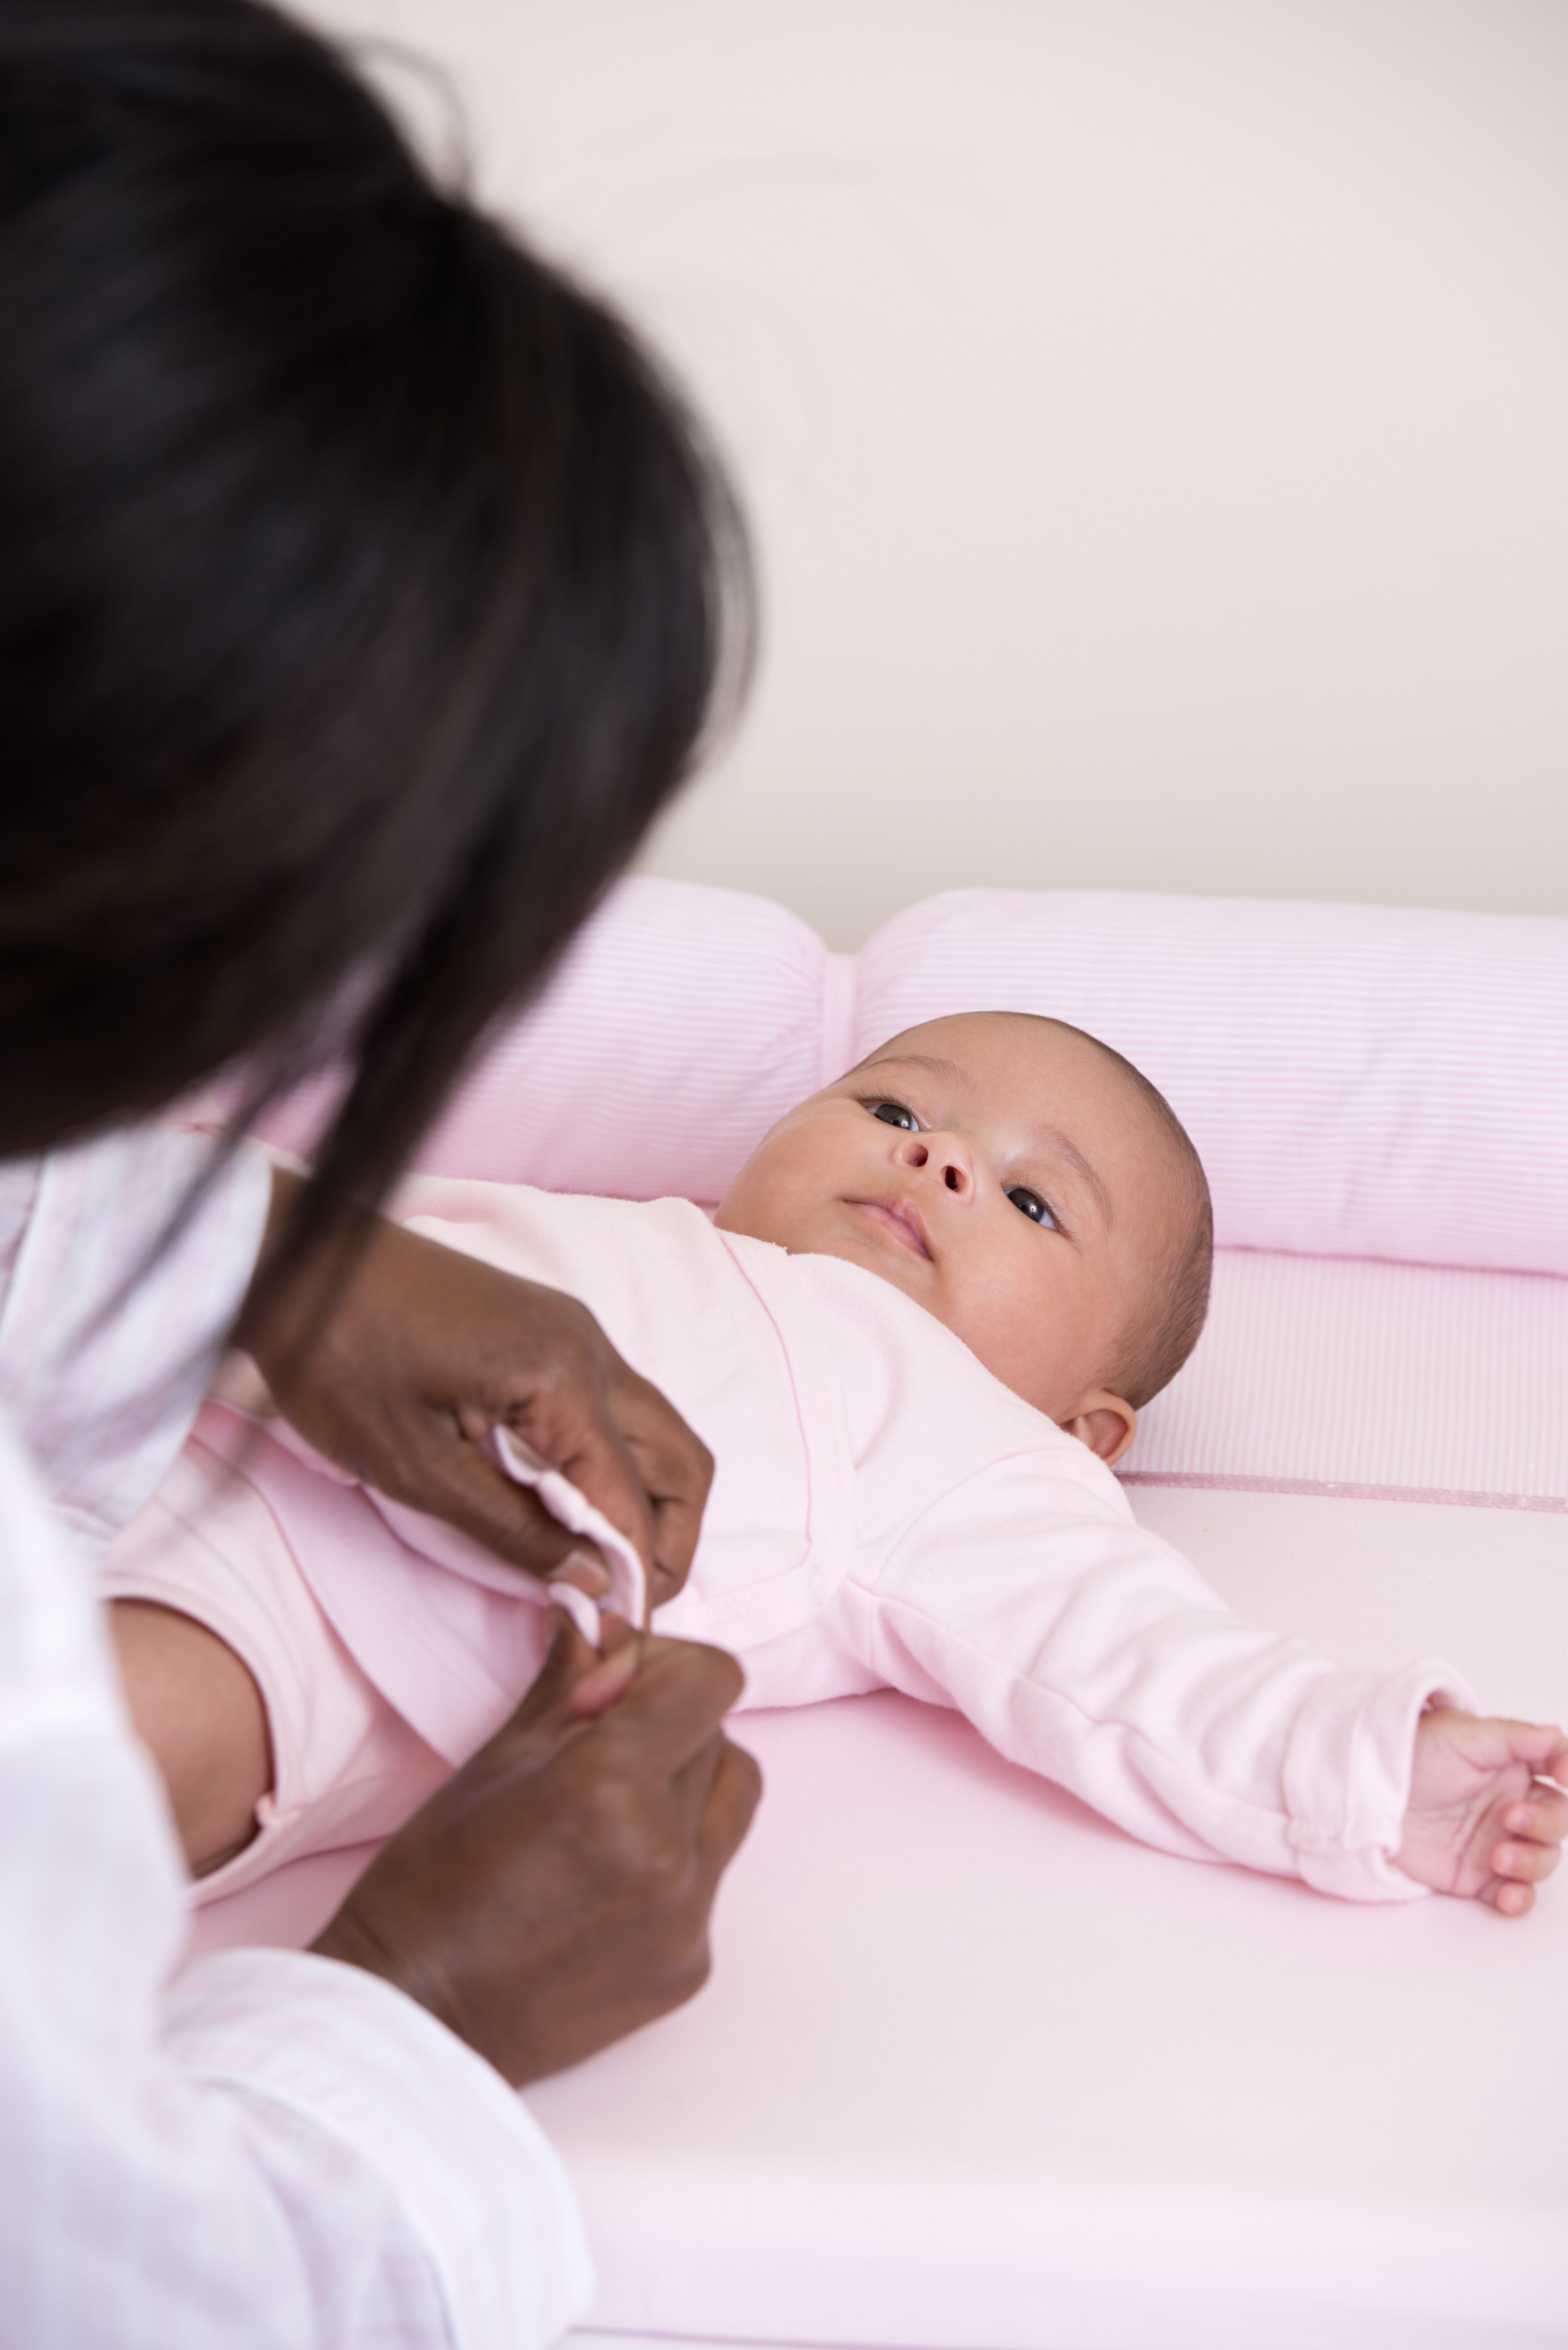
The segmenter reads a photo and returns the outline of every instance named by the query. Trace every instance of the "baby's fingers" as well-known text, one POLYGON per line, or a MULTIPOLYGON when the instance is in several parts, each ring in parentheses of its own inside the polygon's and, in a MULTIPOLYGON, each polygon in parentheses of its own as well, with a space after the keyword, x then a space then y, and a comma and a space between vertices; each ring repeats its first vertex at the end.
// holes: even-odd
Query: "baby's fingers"
POLYGON ((1568 1796, 1553 1788, 1543 1787, 1538 1780, 1527 1796, 1505 1808, 1500 1823, 1507 1833, 1545 1846, 1560 1846, 1568 1836, 1568 1796))
POLYGON ((1559 1846, 1554 1844, 1514 1839, 1499 1845, 1490 1855, 1490 1865, 1497 1877, 1525 1882, 1541 1883, 1554 1871, 1561 1856, 1559 1846))
POLYGON ((1568 1741, 1561 1729, 1549 1725, 1529 1724, 1510 1721, 1495 1725, 1506 1733, 1514 1758, 1529 1764, 1533 1773, 1560 1782, 1564 1781, 1564 1766, 1568 1766, 1568 1741))
MULTIPOLYGON (((1533 1886, 1545 1880, 1556 1869, 1561 1855, 1556 1844, 1511 1839, 1496 1846, 1490 1856, 1493 1877, 1482 1895, 1505 1917, 1521 1917, 1528 1913, 1534 1902, 1533 1886)), ((1505 1818, 1510 1825, 1534 1807, 1523 1805, 1512 1808, 1505 1818)))

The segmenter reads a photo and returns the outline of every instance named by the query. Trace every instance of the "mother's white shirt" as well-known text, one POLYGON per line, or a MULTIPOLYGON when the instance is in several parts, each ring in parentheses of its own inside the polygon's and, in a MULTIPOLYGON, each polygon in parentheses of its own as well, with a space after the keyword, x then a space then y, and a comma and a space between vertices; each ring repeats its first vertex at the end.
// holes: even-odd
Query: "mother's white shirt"
POLYGON ((6 2336, 36 2350, 219 2350, 328 2344, 531 2350, 554 2339, 585 2307, 591 2283, 578 2220, 562 2168, 521 2103, 488 2067, 417 2006, 376 1979, 305 1953, 231 1950, 175 1972, 186 1933, 184 1880, 159 1783, 127 1724, 91 1585, 92 1554, 149 1496, 184 1436, 211 1368, 211 1342, 231 1318, 253 1267, 267 1206, 268 1167, 247 1150, 218 1174, 177 1237, 138 1279, 209 1149, 195 1136, 148 1129, 0 1170, 0 2261, 6 2336))

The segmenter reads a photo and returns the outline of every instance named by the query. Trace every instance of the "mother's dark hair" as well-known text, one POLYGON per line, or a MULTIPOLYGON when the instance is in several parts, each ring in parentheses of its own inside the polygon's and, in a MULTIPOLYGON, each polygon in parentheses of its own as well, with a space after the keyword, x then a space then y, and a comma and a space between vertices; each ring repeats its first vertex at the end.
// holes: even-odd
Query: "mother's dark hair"
POLYGON ((536 982, 685 772, 704 724, 744 568, 732 508, 683 410, 618 322, 418 163, 378 100, 316 36, 250 0, 0 0, 0 1157, 35 1149, 157 1107, 225 1064, 246 1066, 251 1109, 330 1051, 347 1057, 353 1082, 319 1157, 310 1227, 325 1231, 349 1200, 379 1197, 491 1016, 536 982))

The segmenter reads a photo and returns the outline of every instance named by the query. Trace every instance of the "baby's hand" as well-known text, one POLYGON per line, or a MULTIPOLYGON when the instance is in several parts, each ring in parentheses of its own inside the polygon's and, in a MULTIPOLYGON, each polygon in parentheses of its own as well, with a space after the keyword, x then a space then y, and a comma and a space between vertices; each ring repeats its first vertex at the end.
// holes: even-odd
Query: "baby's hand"
POLYGON ((1443 1710, 1424 1713, 1417 1725, 1409 1805, 1396 1864, 1415 1880, 1449 1895, 1482 1898, 1508 1917, 1522 1917, 1534 1905, 1534 1886, 1555 1869, 1568 1823, 1568 1744, 1558 1730, 1443 1710), (1535 1783, 1544 1776, 1559 1783, 1556 1790, 1535 1783))

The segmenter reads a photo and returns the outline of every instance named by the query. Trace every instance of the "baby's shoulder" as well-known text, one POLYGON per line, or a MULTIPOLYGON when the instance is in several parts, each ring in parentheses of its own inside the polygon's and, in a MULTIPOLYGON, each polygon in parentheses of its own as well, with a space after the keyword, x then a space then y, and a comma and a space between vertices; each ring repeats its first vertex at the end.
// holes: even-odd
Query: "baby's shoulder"
POLYGON ((1081 1493, 1084 1507, 1125 1519, 1132 1513, 1116 1478, 1089 1449, 1001 1382, 948 1327, 901 1291, 859 1266, 831 1257, 790 1258, 791 1275, 805 1290, 823 1325, 849 1427, 863 1517, 874 1490, 882 1492, 888 1511, 920 1512, 962 1486, 981 1507, 981 1487, 1060 1486, 1068 1499, 1081 1493))

